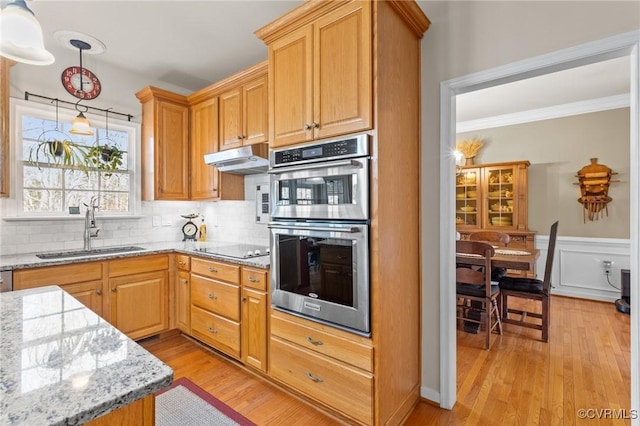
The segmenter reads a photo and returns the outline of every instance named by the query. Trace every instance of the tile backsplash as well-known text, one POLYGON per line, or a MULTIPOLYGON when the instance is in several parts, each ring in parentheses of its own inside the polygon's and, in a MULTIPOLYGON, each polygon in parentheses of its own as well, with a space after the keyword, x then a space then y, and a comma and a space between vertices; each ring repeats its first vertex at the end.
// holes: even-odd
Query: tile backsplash
MULTIPOLYGON (((157 201, 142 202, 141 218, 102 218, 98 212, 96 216, 97 226, 101 229, 97 238, 92 239, 92 247, 138 244, 182 240, 181 228, 185 221, 180 215, 196 212, 204 215, 207 232, 207 242, 237 242, 262 245, 269 245, 269 235, 266 223, 256 223, 256 184, 268 184, 268 175, 245 175, 245 201, 195 202, 157 201)), ((84 216, 67 220, 32 220, 8 221, 0 220, 0 255, 4 255, 70 249, 79 249, 83 247, 84 216)), ((202 221, 198 218, 193 221, 199 226, 202 221)))

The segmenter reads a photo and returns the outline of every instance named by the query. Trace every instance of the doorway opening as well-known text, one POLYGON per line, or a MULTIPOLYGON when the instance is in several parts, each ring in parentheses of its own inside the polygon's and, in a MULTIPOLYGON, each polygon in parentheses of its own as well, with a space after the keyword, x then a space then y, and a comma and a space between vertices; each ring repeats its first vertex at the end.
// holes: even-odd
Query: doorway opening
MULTIPOLYGON (((629 56, 631 65, 630 76, 630 231, 630 268, 637 271, 639 266, 640 200, 638 178, 640 174, 640 132, 639 123, 640 101, 639 73, 640 65, 640 32, 636 31, 570 48, 496 68, 450 80, 441 83, 440 188, 440 221, 441 227, 440 250, 442 254, 440 262, 440 406, 451 410, 456 400, 456 357, 451 357, 456 351, 455 287, 448 284, 455 280, 455 222, 451 220, 455 215, 455 201, 454 197, 455 173, 454 150, 456 130, 456 96, 462 94, 500 85, 625 56, 629 56)), ((631 320, 631 409, 638 409, 640 405, 640 368, 638 364, 640 349, 639 335, 640 331, 639 316, 632 313, 631 320)), ((638 277, 631 275, 631 304, 638 306, 640 299, 640 292, 632 290, 638 288, 638 277)))

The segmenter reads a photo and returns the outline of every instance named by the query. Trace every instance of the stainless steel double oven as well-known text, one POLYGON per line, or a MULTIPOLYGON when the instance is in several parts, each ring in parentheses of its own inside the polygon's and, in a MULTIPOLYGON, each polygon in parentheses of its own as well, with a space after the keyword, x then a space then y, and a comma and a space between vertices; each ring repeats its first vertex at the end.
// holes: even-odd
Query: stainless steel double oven
POLYGON ((270 223, 272 304, 276 308, 365 335, 370 333, 369 250, 369 154, 370 144, 368 135, 364 134, 331 141, 270 151, 271 219, 270 223))

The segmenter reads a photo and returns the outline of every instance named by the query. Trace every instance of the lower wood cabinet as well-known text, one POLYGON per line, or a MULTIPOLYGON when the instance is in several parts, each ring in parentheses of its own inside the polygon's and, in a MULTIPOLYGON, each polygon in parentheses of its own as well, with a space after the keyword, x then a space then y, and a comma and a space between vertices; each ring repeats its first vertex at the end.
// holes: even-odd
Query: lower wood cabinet
POLYGON ((102 306, 103 296, 103 284, 101 280, 98 281, 94 281, 71 284, 63 285, 60 286, 62 289, 78 300, 87 307, 102 317, 103 310, 102 306))
POLYGON ((196 338, 225 353, 237 359, 240 359, 240 323, 229 319, 193 305, 191 306, 191 335, 196 338))
POLYGON ((343 415, 364 424, 371 424, 373 420, 374 377, 373 372, 373 345, 370 339, 331 327, 277 311, 272 309, 271 318, 271 335, 269 343, 269 374, 275 379, 287 385, 301 393, 324 404, 330 409, 338 411, 343 415))
POLYGON ((269 305, 269 295, 267 291, 268 273, 264 270, 254 268, 242 267, 242 282, 241 307, 242 316, 241 323, 241 359, 244 364, 263 372, 267 372, 268 324, 268 316, 267 309, 269 305))

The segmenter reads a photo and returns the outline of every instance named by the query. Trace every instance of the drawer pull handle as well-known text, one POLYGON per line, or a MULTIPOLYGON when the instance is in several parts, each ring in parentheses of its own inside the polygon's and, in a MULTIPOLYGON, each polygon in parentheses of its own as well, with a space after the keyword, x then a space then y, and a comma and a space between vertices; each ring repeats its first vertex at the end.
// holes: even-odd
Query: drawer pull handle
POLYGON ((311 380, 314 382, 318 383, 323 382, 323 379, 319 377, 315 376, 309 372, 306 372, 306 376, 311 380))
POLYGON ((248 281, 255 283, 259 283, 260 281, 260 279, 255 278, 251 276, 249 276, 248 281))
POLYGON ((208 298, 216 300, 217 299, 219 298, 214 294, 210 293, 208 294, 208 298))
POLYGON ((100 296, 101 294, 102 296, 102 290, 98 289, 97 291, 96 289, 96 294, 100 296))
POLYGON ((208 270, 211 272, 218 272, 218 270, 217 269, 213 267, 209 267, 208 270))
POLYGON ((324 343, 320 340, 315 340, 313 339, 309 336, 307 336, 306 339, 308 342, 316 346, 324 345, 322 344, 324 343))
POLYGON ((185 266, 186 264, 186 262, 184 261, 180 261, 177 263, 181 266, 185 266))
POLYGON ((213 334, 217 334, 218 330, 212 327, 208 327, 208 331, 212 333, 213 334))

